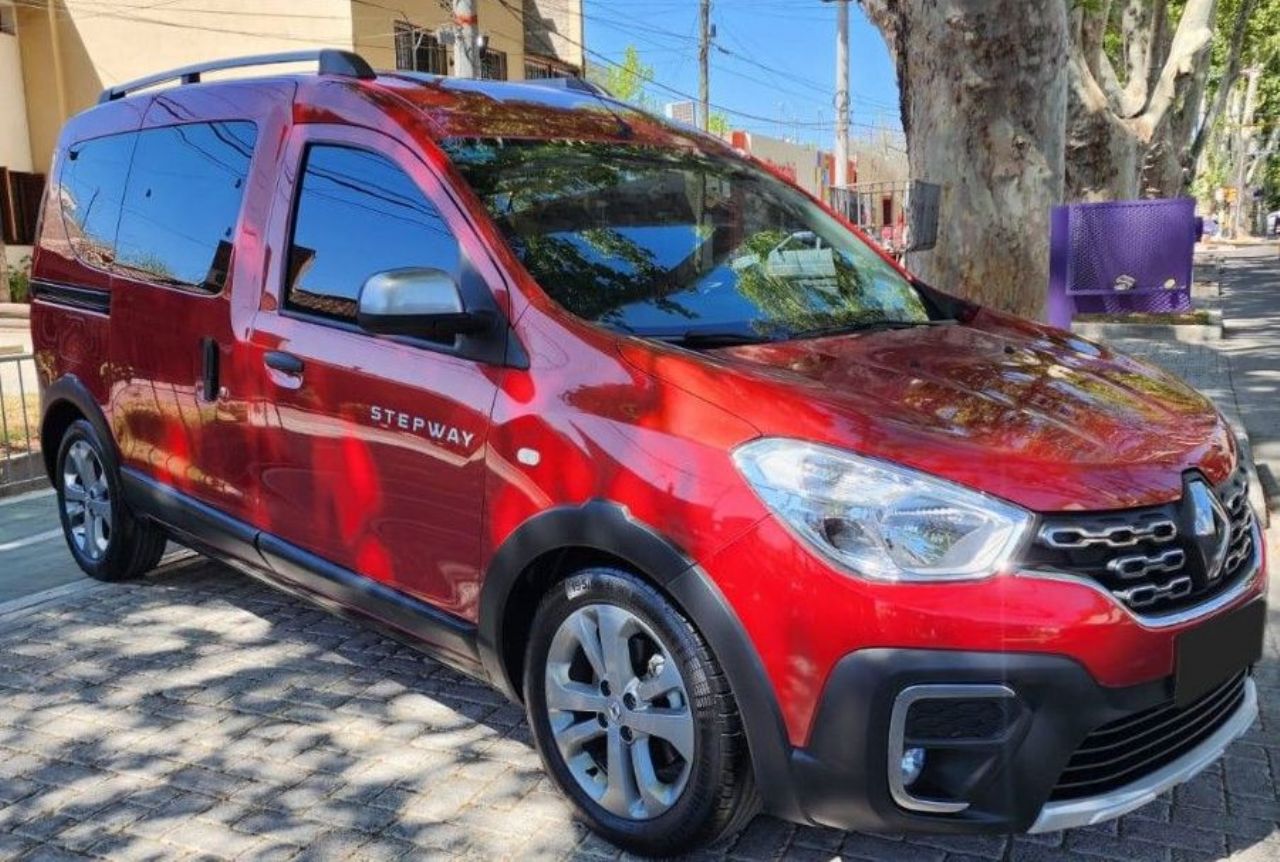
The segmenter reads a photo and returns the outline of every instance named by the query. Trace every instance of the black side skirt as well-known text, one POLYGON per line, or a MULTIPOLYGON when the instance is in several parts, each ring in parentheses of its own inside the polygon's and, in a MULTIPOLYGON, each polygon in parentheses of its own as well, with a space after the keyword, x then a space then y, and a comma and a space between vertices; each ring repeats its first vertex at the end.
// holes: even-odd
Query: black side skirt
POLYGON ((126 501, 132 510, 165 526, 177 540, 211 557, 237 563, 249 573, 338 614, 371 623, 393 637, 405 641, 458 670, 487 681, 478 650, 476 625, 392 588, 337 565, 276 536, 253 527, 127 467, 121 471, 126 501))

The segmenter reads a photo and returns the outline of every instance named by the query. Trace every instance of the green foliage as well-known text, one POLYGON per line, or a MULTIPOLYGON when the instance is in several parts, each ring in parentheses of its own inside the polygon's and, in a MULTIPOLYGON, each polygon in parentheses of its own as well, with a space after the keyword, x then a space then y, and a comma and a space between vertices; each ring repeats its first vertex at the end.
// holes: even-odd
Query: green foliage
POLYGON ((602 64, 589 68, 587 78, 606 88, 615 98, 647 108, 651 106, 653 101, 645 91, 645 85, 654 80, 654 68, 643 62, 635 46, 630 45, 625 48, 622 62, 618 64, 602 64))
POLYGON ((10 301, 27 304, 30 300, 30 284, 31 256, 24 256, 17 266, 9 266, 7 272, 10 301))
MULTIPOLYGON (((1280 0, 1253 0, 1253 6, 1246 23, 1240 55, 1240 70, 1258 65, 1263 71, 1259 83, 1257 108, 1254 117, 1253 139, 1255 146, 1263 146, 1272 127, 1280 121, 1280 0)), ((1208 204, 1217 189, 1234 184, 1234 169, 1224 149, 1224 144, 1234 132, 1233 118, 1224 113, 1218 117, 1192 188, 1195 197, 1208 204)), ((1204 104, 1211 104, 1223 82, 1236 23, 1244 0, 1218 0, 1209 75, 1204 104)), ((1274 153, 1254 180, 1269 190, 1275 186, 1270 179, 1276 175, 1280 153, 1274 153)), ((1242 74, 1235 82, 1235 87, 1244 87, 1246 79, 1242 74)))
POLYGON ((1280 210, 1280 158, 1273 157, 1269 162, 1263 178, 1264 196, 1266 211, 1270 212, 1280 210))
POLYGON ((718 112, 712 112, 708 118, 708 131, 714 134, 722 136, 727 135, 730 130, 730 122, 728 118, 725 114, 718 112))

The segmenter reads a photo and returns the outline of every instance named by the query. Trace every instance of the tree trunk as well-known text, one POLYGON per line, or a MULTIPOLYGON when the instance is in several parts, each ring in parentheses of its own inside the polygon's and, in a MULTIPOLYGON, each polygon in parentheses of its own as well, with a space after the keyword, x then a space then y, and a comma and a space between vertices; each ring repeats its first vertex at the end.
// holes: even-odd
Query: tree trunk
POLYGON ((1141 197, 1169 198, 1189 195, 1191 185, 1195 178, 1195 162, 1186 143, 1194 138, 1198 119, 1204 109, 1209 63, 1201 63, 1193 74, 1180 98, 1171 111, 1163 134, 1157 136, 1148 148, 1142 170, 1141 197))
POLYGON ((1186 156, 1186 166, 1190 182, 1213 127, 1226 108, 1230 92, 1234 86, 1240 71, 1241 57, 1250 16, 1257 0, 1240 0, 1231 36, 1221 79, 1218 83, 1215 96, 1202 117, 1186 156))
POLYGON ((1122 84, 1096 33, 1098 10, 1080 4, 1072 10, 1069 67, 1070 95, 1067 138, 1066 196, 1071 200, 1107 200, 1136 198, 1143 192, 1168 196, 1183 192, 1183 152, 1189 142, 1204 83, 1216 0, 1188 0, 1173 32, 1162 4, 1150 5, 1144 0, 1129 0, 1121 17, 1126 79, 1122 84))
POLYGON ((1233 181, 1236 192, 1236 198, 1232 211, 1230 235, 1233 239, 1239 237, 1245 225, 1244 213, 1251 198, 1247 185, 1249 161, 1249 145, 1253 136, 1253 121, 1256 109, 1259 83, 1262 70, 1256 66, 1245 71, 1247 79, 1244 100, 1239 122, 1235 131, 1235 171, 1233 181))
POLYGON ((907 138, 911 178, 939 183, 943 188, 937 244, 933 250, 911 254, 909 264, 925 281, 992 307, 1034 317, 1042 316, 1048 278, 1049 209, 1062 200, 1066 106, 1067 17, 1064 3, 1050 3, 1030 17, 1024 0, 859 0, 883 34, 897 60, 903 125, 907 138))
POLYGON ((1276 121, 1271 129, 1266 142, 1262 149, 1252 156, 1246 175, 1246 185, 1251 186, 1255 184, 1259 170, 1275 155, 1280 146, 1280 121, 1276 121))
POLYGON ((1088 70, 1086 60, 1080 52, 1072 50, 1068 65, 1071 96, 1068 103, 1065 150, 1065 191, 1067 199, 1073 201, 1098 201, 1137 198, 1140 163, 1139 144, 1124 121, 1114 111, 1108 97, 1088 70))

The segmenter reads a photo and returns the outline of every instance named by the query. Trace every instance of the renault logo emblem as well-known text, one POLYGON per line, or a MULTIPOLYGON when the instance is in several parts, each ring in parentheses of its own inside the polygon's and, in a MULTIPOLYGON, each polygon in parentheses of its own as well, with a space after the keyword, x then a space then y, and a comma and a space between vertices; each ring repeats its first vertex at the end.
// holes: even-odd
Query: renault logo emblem
POLYGON ((1192 537, 1200 553, 1207 581, 1214 582, 1221 575, 1230 545, 1230 523, 1226 512, 1220 501, 1204 481, 1195 479, 1188 483, 1188 494, 1191 507, 1192 537))

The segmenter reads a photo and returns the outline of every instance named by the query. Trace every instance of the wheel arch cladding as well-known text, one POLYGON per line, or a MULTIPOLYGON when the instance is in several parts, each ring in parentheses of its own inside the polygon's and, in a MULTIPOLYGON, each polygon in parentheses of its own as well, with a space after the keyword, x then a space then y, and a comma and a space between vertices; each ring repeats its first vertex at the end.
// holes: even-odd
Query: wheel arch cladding
POLYGON ((755 774, 766 808, 774 814, 800 816, 789 775, 790 748, 781 714, 763 664, 744 627, 712 579, 674 545, 645 524, 632 518, 624 507, 605 500, 592 500, 582 505, 554 507, 526 521, 505 540, 489 564, 481 592, 478 635, 481 658, 491 681, 511 699, 521 701, 520 680, 529 626, 543 591, 570 573, 590 565, 613 565, 628 569, 654 584, 698 629, 727 676, 740 711, 755 774))
POLYGON ((119 464, 119 453, 108 423, 100 407, 85 385, 73 375, 66 375, 53 383, 44 391, 40 434, 42 454, 47 474, 51 482, 55 482, 56 459, 61 440, 69 426, 78 419, 84 419, 91 424, 103 443, 110 450, 106 454, 115 464, 119 464))

